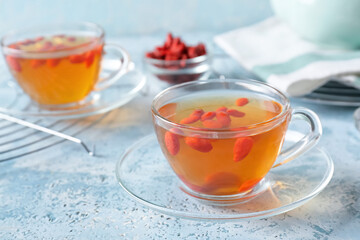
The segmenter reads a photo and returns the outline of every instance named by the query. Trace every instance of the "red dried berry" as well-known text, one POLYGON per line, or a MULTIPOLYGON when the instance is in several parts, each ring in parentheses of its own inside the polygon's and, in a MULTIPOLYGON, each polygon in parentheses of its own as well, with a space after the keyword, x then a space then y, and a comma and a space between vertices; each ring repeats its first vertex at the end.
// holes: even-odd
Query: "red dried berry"
POLYGON ((238 98, 236 101, 236 105, 238 106, 242 106, 246 105, 249 101, 248 98, 238 98))
POLYGON ((234 159, 232 159, 236 162, 238 162, 244 159, 250 152, 253 146, 254 142, 254 140, 250 137, 244 137, 236 139, 234 146, 233 152, 234 154, 234 159))
POLYGON ((94 62, 95 56, 95 52, 93 51, 88 51, 85 55, 85 64, 88 69, 92 64, 94 62))
POLYGON ((76 64, 84 62, 86 58, 85 55, 86 54, 76 54, 78 55, 73 55, 69 56, 69 60, 71 63, 75 63, 76 64))
POLYGON ((186 137, 185 139, 185 143, 192 148, 197 151, 205 153, 210 152, 213 148, 209 139, 201 138, 201 136, 199 135, 194 135, 191 137, 186 137))
POLYGON ((201 109, 196 109, 198 110, 194 110, 192 114, 188 117, 181 120, 180 123, 181 124, 191 124, 196 122, 201 119, 202 114, 203 116, 204 111, 201 109))
POLYGON ((30 64, 32 68, 37 68, 45 64, 46 62, 46 60, 44 59, 34 59, 30 61, 30 64))
POLYGON ((166 132, 164 137, 165 143, 165 145, 169 153, 174 156, 179 152, 180 147, 180 143, 177 135, 173 133, 168 131, 169 132, 166 132))
POLYGON ((22 69, 19 61, 17 58, 10 56, 6 56, 6 60, 10 68, 17 72, 21 72, 22 69))
POLYGON ((61 59, 62 58, 56 58, 54 59, 47 59, 46 62, 47 66, 51 67, 55 67, 60 63, 61 59))
POLYGON ((227 112, 230 116, 234 117, 238 117, 238 118, 246 116, 245 115, 245 113, 234 109, 228 109, 227 112))
POLYGON ((227 113, 226 112, 218 111, 220 112, 216 112, 216 117, 218 121, 222 124, 222 127, 229 127, 231 123, 231 119, 227 113))
POLYGON ((223 107, 219 107, 217 110, 216 108, 216 112, 226 112, 227 111, 227 107, 221 106, 223 107))
POLYGON ((201 121, 209 120, 213 119, 216 115, 216 113, 211 111, 212 112, 205 112, 201 117, 201 121))
POLYGON ((203 121, 203 126, 207 128, 216 129, 222 128, 223 126, 223 125, 220 121, 216 120, 207 120, 203 121))

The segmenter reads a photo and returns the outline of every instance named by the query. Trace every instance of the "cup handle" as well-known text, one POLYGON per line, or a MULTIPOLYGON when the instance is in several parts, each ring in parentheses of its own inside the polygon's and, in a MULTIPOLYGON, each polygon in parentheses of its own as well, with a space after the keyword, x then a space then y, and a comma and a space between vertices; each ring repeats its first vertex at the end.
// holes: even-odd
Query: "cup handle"
POLYGON ((116 82, 123 75, 129 71, 130 57, 129 55, 124 49, 117 45, 113 44, 105 44, 104 46, 104 50, 106 53, 110 53, 110 52, 117 56, 121 62, 121 64, 120 68, 111 73, 108 77, 100 78, 94 88, 95 91, 100 91, 106 88, 107 88, 116 82))
POLYGON ((316 144, 319 140, 322 133, 322 128, 320 120, 316 113, 306 108, 297 108, 292 110, 292 120, 295 119, 305 120, 310 126, 310 132, 297 142, 291 146, 284 150, 282 150, 278 156, 277 161, 280 162, 272 167, 275 168, 291 161, 308 150, 316 144))

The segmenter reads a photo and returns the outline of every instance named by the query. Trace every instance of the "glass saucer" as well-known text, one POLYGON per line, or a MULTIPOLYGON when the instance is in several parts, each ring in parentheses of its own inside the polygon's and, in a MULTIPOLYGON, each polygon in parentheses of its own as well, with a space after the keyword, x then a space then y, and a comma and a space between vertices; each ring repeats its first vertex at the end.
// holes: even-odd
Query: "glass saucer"
MULTIPOLYGON (((170 167, 160 148, 155 135, 150 135, 133 144, 119 160, 116 166, 116 173, 117 179, 121 186, 129 195, 140 203, 154 210, 177 217, 201 220, 233 220, 269 217, 289 211, 306 203, 324 189, 332 177, 334 168, 330 156, 323 150, 319 148, 313 148, 298 158, 282 166, 272 169, 261 184, 267 188, 255 197, 251 197, 246 201, 230 205, 223 206, 215 205, 210 202, 200 200, 185 193, 180 182, 170 167)), ((285 140, 286 145, 293 143, 304 135, 296 131, 288 131, 285 140)))
MULTIPOLYGON (((131 100, 144 88, 146 81, 146 77, 140 72, 136 70, 132 70, 124 75, 115 83, 109 87, 100 91, 94 91, 83 101, 72 106, 54 109, 41 107, 27 96, 12 78, 10 74, 5 71, 0 71, 0 72, 4 74, 0 80, 0 112, 6 114, 18 117, 43 117, 55 119, 70 119, 90 116, 107 112, 125 104, 131 100)), ((106 71, 107 69, 102 70, 106 71)))

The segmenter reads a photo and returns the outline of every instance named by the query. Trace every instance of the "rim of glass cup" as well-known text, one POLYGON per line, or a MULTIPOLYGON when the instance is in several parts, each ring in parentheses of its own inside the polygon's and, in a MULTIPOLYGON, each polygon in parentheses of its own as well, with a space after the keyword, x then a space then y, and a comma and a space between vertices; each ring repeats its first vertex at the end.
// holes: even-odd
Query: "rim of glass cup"
MULTIPOLYGON (((76 22, 74 23, 50 24, 43 25, 17 29, 7 32, 0 40, 0 45, 4 54, 6 55, 17 56, 24 58, 52 58, 62 57, 71 54, 83 53, 85 51, 92 48, 102 42, 104 38, 105 33, 102 27, 97 24, 89 22, 76 22), (11 42, 7 43, 6 41, 10 38, 18 35, 25 34, 30 34, 36 32, 43 31, 46 35, 46 32, 53 31, 57 31, 62 34, 70 30, 76 32, 86 32, 84 31, 95 33, 96 41, 91 41, 87 42, 80 47, 78 46, 66 47, 62 49, 54 50, 50 51, 27 51, 8 47, 11 42)), ((26 38, 22 39, 25 40, 26 38)))
POLYGON ((145 52, 143 55, 146 62, 152 64, 157 64, 161 65, 166 63, 167 64, 172 65, 176 65, 184 62, 188 64, 195 63, 200 63, 205 61, 211 59, 212 55, 209 53, 193 58, 186 59, 182 60, 167 60, 150 58, 146 57, 145 52))
POLYGON ((251 79, 209 79, 205 81, 197 80, 199 81, 188 82, 176 85, 168 88, 164 90, 156 95, 152 102, 151 109, 153 116, 171 126, 177 128, 186 129, 192 131, 208 133, 208 134, 215 133, 231 133, 231 135, 241 132, 247 132, 254 131, 254 129, 265 128, 276 125, 280 121, 286 116, 287 116, 291 109, 290 106, 290 102, 287 96, 283 93, 270 85, 263 82, 258 81, 251 79), (270 119, 258 123, 246 125, 241 127, 241 129, 232 128, 228 129, 222 129, 202 128, 190 126, 183 124, 173 122, 166 118, 162 116, 158 111, 155 106, 158 101, 167 93, 170 91, 174 91, 191 85, 196 85, 216 83, 217 82, 223 84, 228 82, 255 85, 259 85, 266 88, 270 90, 281 97, 284 101, 282 112, 270 119))

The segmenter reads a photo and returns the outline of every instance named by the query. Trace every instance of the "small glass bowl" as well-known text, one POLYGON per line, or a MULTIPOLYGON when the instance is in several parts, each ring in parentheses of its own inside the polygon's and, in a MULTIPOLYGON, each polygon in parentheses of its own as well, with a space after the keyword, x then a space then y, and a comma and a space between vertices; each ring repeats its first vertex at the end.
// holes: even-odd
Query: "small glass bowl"
POLYGON ((162 60, 150 58, 146 57, 144 53, 144 65, 146 70, 153 75, 158 79, 169 84, 169 85, 173 85, 181 83, 188 82, 200 79, 204 79, 208 78, 210 74, 211 63, 212 57, 208 54, 204 55, 193 58, 182 60, 162 60))

